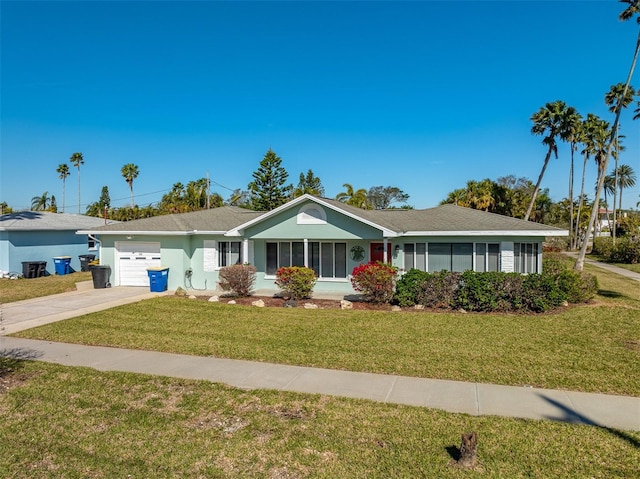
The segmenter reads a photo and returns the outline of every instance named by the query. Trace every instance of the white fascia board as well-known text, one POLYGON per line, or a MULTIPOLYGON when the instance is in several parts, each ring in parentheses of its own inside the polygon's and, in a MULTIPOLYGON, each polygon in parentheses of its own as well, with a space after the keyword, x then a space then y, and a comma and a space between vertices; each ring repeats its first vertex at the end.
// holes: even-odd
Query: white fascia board
POLYGON ((311 195, 305 194, 279 207, 264 214, 229 231, 224 236, 243 236, 243 230, 268 218, 281 212, 293 207, 306 200, 309 200, 337 212, 382 231, 384 237, 394 238, 398 236, 398 233, 394 231, 372 222, 342 209, 338 208, 333 205, 311 195))
POLYGON ((81 235, 85 234, 89 234, 101 236, 116 235, 124 236, 143 235, 168 236, 184 236, 194 234, 193 232, 189 231, 121 231, 116 231, 112 230, 108 231, 88 230, 80 230, 75 233, 81 235))
POLYGON ((496 230, 484 231, 469 231, 464 230, 460 231, 407 231, 400 236, 534 236, 538 237, 555 236, 568 236, 569 234, 568 230, 552 230, 530 231, 520 231, 512 230, 500 231, 496 230))

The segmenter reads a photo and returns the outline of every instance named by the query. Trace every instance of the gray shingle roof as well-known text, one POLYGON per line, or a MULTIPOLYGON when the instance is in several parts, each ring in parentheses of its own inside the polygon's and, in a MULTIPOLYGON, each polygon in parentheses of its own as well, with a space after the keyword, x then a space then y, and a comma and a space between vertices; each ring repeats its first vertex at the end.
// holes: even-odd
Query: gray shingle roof
POLYGON ((333 200, 322 198, 323 201, 398 233, 415 232, 423 232, 498 231, 513 231, 532 232, 552 231, 563 232, 564 230, 546 225, 527 221, 519 219, 458 206, 450 204, 443 205, 432 208, 416 210, 393 209, 381 210, 364 210, 333 200))
MULTIPOLYGON (((306 197, 315 200, 382 228, 400 235, 408 233, 438 233, 507 232, 539 235, 543 233, 563 235, 565 230, 541 224, 453 205, 443 205, 432 208, 419 210, 390 209, 386 210, 364 210, 335 200, 323 198, 306 197)), ((227 232, 247 223, 259 222, 262 215, 269 215, 274 213, 259 212, 231 206, 224 206, 216 208, 187 213, 166 215, 159 216, 99 227, 86 229, 96 233, 116 234, 120 232, 186 233, 201 232, 227 232)), ((292 208, 305 198, 299 199, 291 203, 292 208)))
POLYGON ((162 215, 91 229, 97 233, 112 232, 164 232, 223 231, 227 231, 238 225, 251 220, 264 213, 231 206, 224 206, 207 210, 176 214, 162 215))
POLYGON ((82 215, 63 213, 56 213, 36 211, 25 211, 7 214, 0 216, 0 230, 9 231, 26 231, 37 230, 41 231, 58 230, 58 231, 88 229, 96 228, 105 224, 104 219, 100 218, 82 215))

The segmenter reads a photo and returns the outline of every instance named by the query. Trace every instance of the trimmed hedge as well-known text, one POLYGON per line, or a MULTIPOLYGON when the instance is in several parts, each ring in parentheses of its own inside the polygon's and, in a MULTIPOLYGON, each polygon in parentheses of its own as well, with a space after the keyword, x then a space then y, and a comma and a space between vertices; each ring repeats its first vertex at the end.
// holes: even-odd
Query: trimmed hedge
POLYGON ((480 273, 469 271, 462 273, 442 271, 438 273, 428 273, 413 269, 398 279, 394 301, 401 306, 421 305, 434 308, 462 309, 466 311, 483 312, 544 312, 560 306, 566 302, 571 303, 585 302, 594 296, 598 287, 595 277, 586 273, 576 273, 560 261, 556 260, 545 264, 548 269, 541 274, 522 275, 518 273, 488 272, 480 273))

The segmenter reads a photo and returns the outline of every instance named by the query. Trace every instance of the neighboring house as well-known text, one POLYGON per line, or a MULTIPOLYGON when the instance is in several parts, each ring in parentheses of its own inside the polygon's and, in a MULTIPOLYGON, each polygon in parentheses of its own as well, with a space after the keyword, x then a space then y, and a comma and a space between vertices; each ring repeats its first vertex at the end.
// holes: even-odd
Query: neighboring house
POLYGON ((105 224, 104 219, 81 215, 31 211, 24 211, 7 214, 0 216, 0 271, 7 272, 23 272, 22 262, 47 261, 46 272, 52 275, 55 271, 53 258, 61 256, 71 256, 71 270, 80 271, 80 264, 79 255, 98 254, 98 248, 94 241, 86 234, 82 235, 75 234, 78 229, 93 229, 105 224))
POLYGON ((445 205, 423 210, 362 210, 334 200, 303 195, 270 212, 259 212, 228 206, 195 212, 154 217, 79 231, 99 238, 101 263, 109 265, 113 271, 110 281, 113 285, 149 285, 147 267, 169 267, 168 288, 217 289, 219 268, 232 264, 251 263, 257 268, 256 289, 274 289, 275 272, 280 266, 298 265, 313 268, 319 278, 313 291, 353 293, 349 275, 355 266, 373 260, 389 261, 402 272, 414 268, 429 271, 452 270, 499 271, 528 273, 542 271, 542 244, 547 236, 568 236, 568 231, 535 223, 452 205, 445 205))

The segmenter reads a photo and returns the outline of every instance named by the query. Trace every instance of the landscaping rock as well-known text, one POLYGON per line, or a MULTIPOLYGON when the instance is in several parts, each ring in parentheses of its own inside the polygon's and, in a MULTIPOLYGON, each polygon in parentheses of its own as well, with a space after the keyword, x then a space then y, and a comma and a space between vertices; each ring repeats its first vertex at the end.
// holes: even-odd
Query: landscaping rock
POLYGON ((293 308, 297 306, 297 302, 293 300, 289 300, 284 302, 283 306, 289 308, 293 308))
POLYGON ((316 304, 310 303, 306 303, 303 305, 304 309, 318 309, 318 305, 316 304))
POLYGON ((237 304, 235 300, 231 300, 227 302, 227 304, 231 304, 232 305, 237 304))
POLYGON ((353 309, 353 303, 347 300, 341 300, 340 303, 340 308, 344 310, 349 310, 353 309))
POLYGON ((213 296, 211 296, 208 301, 211 302, 219 302, 219 296, 215 295, 213 296))
POLYGON ((251 302, 252 306, 263 308, 261 307, 265 307, 265 304, 263 300, 259 299, 259 300, 251 302))
POLYGON ((398 312, 402 310, 400 306, 394 305, 391 307, 391 311, 394 312, 398 312))
POLYGON ((424 310, 424 305, 419 304, 415 304, 417 305, 414 305, 414 309, 419 310, 424 310))
POLYGON ((197 296, 193 295, 191 295, 187 298, 192 300, 197 299, 197 296))

